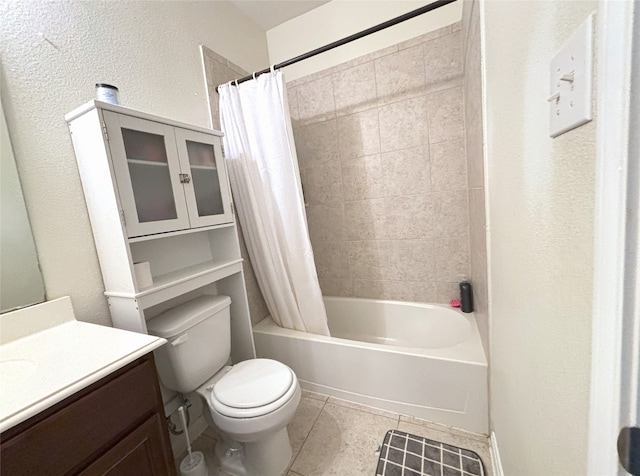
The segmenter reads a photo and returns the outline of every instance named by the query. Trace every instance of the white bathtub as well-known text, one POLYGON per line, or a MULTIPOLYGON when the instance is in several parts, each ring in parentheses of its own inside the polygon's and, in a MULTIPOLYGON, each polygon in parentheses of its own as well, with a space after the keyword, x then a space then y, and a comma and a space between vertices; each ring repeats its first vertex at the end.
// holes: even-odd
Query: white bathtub
POLYGON ((331 337, 321 336, 280 328, 268 317, 253 327, 257 356, 278 360, 290 366, 295 372, 303 388, 321 393, 483 434, 488 434, 487 363, 473 314, 464 314, 445 306, 354 298, 324 297, 331 337))

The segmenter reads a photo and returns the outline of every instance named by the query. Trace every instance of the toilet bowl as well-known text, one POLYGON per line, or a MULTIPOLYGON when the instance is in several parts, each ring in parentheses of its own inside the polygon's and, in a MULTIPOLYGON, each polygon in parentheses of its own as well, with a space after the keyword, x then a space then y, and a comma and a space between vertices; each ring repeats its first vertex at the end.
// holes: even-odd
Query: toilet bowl
POLYGON ((286 427, 294 415, 301 398, 301 390, 295 374, 288 366, 270 359, 250 359, 232 366, 224 365, 230 357, 230 298, 226 296, 202 296, 162 314, 147 322, 148 333, 166 338, 170 342, 154 352, 161 381, 167 388, 183 393, 196 392, 205 402, 205 420, 219 430, 222 437, 215 449, 224 472, 236 476, 280 476, 290 464, 292 451, 286 427))
POLYGON ((286 427, 295 413, 301 398, 301 390, 295 374, 285 365, 269 359, 254 359, 223 369, 223 377, 217 375, 195 391, 206 401, 210 419, 225 437, 219 443, 216 451, 222 466, 228 473, 241 476, 276 475, 282 474, 290 462, 292 451, 286 427))

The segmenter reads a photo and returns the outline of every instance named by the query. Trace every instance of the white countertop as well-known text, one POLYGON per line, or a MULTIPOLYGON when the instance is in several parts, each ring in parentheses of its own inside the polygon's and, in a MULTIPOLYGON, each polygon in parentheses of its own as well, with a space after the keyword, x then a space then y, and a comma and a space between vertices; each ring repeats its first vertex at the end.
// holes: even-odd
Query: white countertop
POLYGON ((62 298, 39 306, 49 305, 52 314, 36 308, 35 313, 41 314, 32 319, 21 310, 15 313, 23 313, 18 318, 11 313, 0 316, 0 323, 2 331, 2 344, 0 348, 0 433, 29 418, 161 346, 167 341, 157 337, 74 320, 70 298, 62 298), (21 321, 30 323, 28 333, 18 328, 21 321), (47 314, 50 319, 43 319, 47 314))

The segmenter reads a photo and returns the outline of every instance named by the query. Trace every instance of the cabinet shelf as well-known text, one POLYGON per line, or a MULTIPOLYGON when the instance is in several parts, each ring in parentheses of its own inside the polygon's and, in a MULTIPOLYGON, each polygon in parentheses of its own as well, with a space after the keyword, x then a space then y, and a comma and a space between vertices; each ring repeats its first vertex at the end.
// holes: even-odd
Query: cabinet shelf
POLYGON ((136 299, 143 310, 147 308, 166 301, 241 271, 242 267, 242 258, 229 261, 210 261, 191 266, 153 278, 154 282, 152 286, 144 288, 135 293, 127 293, 105 292, 106 297, 114 297, 136 299))
POLYGON ((135 243, 142 242, 187 234, 232 227, 236 224, 232 222, 223 224, 204 227, 194 228, 187 229, 170 232, 161 233, 130 238, 128 240, 129 243, 135 243))

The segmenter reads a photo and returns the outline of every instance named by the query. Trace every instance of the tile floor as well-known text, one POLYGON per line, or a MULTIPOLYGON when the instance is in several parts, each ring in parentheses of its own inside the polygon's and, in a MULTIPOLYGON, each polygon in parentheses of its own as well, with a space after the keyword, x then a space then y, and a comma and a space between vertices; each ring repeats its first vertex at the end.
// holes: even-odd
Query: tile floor
MULTIPOLYGON (((483 459, 487 476, 493 475, 489 453, 489 443, 486 437, 422 420, 393 413, 310 392, 304 391, 301 402, 295 415, 288 428, 293 451, 292 462, 285 476, 310 476, 325 475, 348 476, 371 476, 375 474, 378 456, 376 452, 388 430, 395 429, 474 451, 483 459)), ((192 445, 194 451, 202 451, 205 455, 211 476, 219 474, 213 450, 217 436, 214 429, 208 429, 192 445)))

